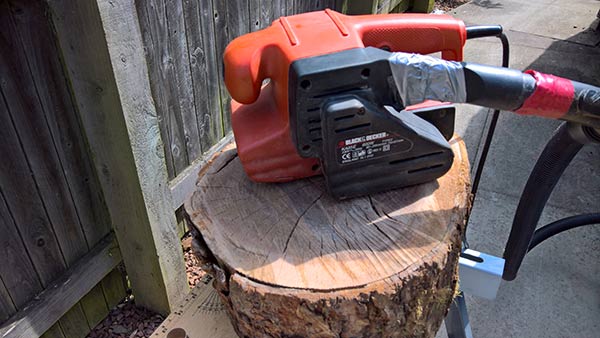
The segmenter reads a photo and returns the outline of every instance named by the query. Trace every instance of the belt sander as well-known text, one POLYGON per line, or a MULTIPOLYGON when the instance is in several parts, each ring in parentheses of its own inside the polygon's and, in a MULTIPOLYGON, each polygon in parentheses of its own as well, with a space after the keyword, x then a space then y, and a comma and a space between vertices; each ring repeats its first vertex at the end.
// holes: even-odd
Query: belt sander
POLYGON ((240 159, 248 176, 256 182, 283 182, 323 174, 331 196, 341 199, 417 184, 436 179, 448 171, 453 161, 453 154, 448 141, 453 135, 455 110, 451 103, 467 103, 520 113, 574 121, 594 131, 600 126, 600 88, 545 74, 462 62, 464 44, 469 38, 502 34, 499 26, 466 27, 463 22, 446 15, 402 14, 348 16, 329 10, 279 18, 268 28, 239 37, 230 43, 224 54, 225 82, 232 98, 232 126, 240 159), (426 55, 439 52, 440 58, 426 55))

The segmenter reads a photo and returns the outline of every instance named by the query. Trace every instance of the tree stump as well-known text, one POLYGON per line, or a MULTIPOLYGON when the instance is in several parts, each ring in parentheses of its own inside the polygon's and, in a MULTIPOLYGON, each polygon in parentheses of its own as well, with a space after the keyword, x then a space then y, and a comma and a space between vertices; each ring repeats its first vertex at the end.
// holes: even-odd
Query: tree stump
POLYGON ((455 137, 451 142, 455 155, 453 166, 447 174, 435 181, 406 188, 339 202, 328 196, 322 176, 281 184, 252 183, 246 176, 233 146, 217 154, 200 174, 196 189, 184 206, 194 237, 194 248, 204 263, 204 269, 215 277, 215 284, 238 335, 247 337, 435 337, 457 288, 457 268, 465 219, 470 207, 468 160, 463 140, 455 137))

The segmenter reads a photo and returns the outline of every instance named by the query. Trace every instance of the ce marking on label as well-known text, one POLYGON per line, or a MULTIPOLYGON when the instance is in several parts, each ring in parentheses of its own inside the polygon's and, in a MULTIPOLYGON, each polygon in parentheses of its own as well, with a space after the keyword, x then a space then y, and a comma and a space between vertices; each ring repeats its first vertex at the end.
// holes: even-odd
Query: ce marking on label
POLYGON ((351 153, 349 152, 342 155, 342 160, 350 160, 351 158, 351 153))

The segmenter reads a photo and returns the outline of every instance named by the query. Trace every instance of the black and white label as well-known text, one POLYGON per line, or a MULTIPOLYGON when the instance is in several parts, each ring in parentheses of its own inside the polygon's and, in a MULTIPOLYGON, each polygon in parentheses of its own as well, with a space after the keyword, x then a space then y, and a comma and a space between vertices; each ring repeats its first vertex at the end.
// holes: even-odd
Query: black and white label
POLYGON ((385 132, 380 132, 351 138, 339 141, 337 148, 337 158, 339 163, 344 164, 381 157, 394 153, 404 152, 412 149, 412 142, 405 138, 385 132))

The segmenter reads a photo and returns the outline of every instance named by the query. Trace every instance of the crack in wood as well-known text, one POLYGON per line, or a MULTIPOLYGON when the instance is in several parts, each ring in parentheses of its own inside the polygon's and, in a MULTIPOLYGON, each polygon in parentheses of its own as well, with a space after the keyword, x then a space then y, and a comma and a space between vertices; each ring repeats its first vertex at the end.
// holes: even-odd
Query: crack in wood
POLYGON ((283 252, 282 251, 283 256, 286 252, 290 241, 292 236, 294 233, 299 223, 302 218, 316 203, 316 202, 320 200, 324 194, 324 192, 322 192, 304 211, 300 214, 286 240, 283 252))
POLYGON ((373 210, 377 215, 377 216, 381 217, 381 215, 375 206, 373 200, 371 196, 369 195, 368 197, 371 207, 373 210))
POLYGON ((227 159, 227 160, 223 165, 216 170, 213 174, 217 174, 228 165, 239 156, 238 155, 236 152, 236 154, 231 157, 233 158, 227 159))
MULTIPOLYGON (((385 237, 392 243, 396 242, 385 232, 377 225, 376 221, 369 220, 369 218, 367 218, 371 223, 377 230, 379 232, 385 237)), ((368 196, 369 201, 372 209, 378 217, 382 217, 380 213, 375 206, 371 196, 368 196)), ((393 220, 394 219, 390 217, 384 211, 385 216, 388 218, 393 220)), ((365 212, 365 216, 366 218, 366 214, 365 212)))

